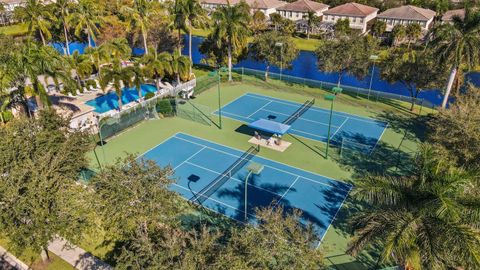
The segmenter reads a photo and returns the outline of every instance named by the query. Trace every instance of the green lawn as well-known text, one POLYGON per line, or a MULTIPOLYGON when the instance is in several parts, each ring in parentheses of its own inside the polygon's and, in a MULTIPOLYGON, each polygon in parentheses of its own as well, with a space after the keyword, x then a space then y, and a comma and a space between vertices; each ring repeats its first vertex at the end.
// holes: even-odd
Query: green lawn
MULTIPOLYGON (((293 40, 296 45, 297 45, 298 49, 308 51, 315 51, 321 42, 321 40, 312 38, 307 40, 306 38, 294 37, 293 40)), ((196 36, 207 37, 211 30, 207 29, 195 29, 192 31, 192 35, 196 36)), ((253 41, 254 37, 249 37, 249 42, 253 41)))
POLYGON ((9 241, 4 237, 0 236, 0 245, 6 249, 11 253, 30 267, 34 270, 38 269, 45 270, 71 270, 75 269, 69 264, 54 254, 50 252, 50 262, 43 262, 39 254, 31 250, 25 250, 21 253, 15 252, 10 249, 9 241))
POLYGON ((28 30, 27 25, 23 23, 19 23, 21 24, 17 24, 5 26, 0 27, 0 34, 10 35, 17 36, 23 35, 27 34, 28 30))
MULTIPOLYGON (((298 141, 287 134, 284 139, 293 143, 283 154, 272 150, 264 149, 258 155, 336 179, 350 182, 354 181, 355 177, 365 172, 403 171, 403 162, 407 160, 417 148, 418 141, 422 134, 422 127, 419 123, 416 115, 407 110, 409 104, 397 101, 385 100, 380 102, 370 101, 357 96, 344 93, 336 100, 335 110, 371 117, 390 123, 373 155, 365 156, 354 152, 345 154, 341 157, 337 154, 327 160, 323 157, 324 143, 305 139, 298 141)), ((246 149, 250 146, 248 142, 249 136, 236 131, 243 123, 223 117, 223 129, 198 123, 180 118, 165 118, 144 122, 109 140, 105 146, 106 162, 110 163, 127 152, 141 154, 178 132, 183 132, 222 144, 239 149, 246 149)), ((350 236, 347 224, 349 215, 360 207, 355 201, 349 198, 345 203, 337 218, 326 234, 321 247, 329 263, 345 267, 341 269, 365 269, 373 267, 375 260, 374 251, 366 252, 355 258, 345 254, 346 249, 350 236)), ((311 97, 317 97, 316 107, 328 108, 330 103, 322 98, 326 91, 319 89, 299 86, 271 80, 267 83, 254 79, 247 82, 222 83, 221 88, 222 104, 226 104, 246 93, 251 92, 293 101, 302 102, 311 97)), ((217 106, 217 92, 215 86, 198 95, 194 102, 210 108, 212 112, 217 106)), ((98 250, 93 243, 82 246, 101 258, 107 250, 98 250)), ((96 148, 101 161, 103 161, 101 150, 96 148)), ((91 153, 92 168, 96 166, 91 153)))

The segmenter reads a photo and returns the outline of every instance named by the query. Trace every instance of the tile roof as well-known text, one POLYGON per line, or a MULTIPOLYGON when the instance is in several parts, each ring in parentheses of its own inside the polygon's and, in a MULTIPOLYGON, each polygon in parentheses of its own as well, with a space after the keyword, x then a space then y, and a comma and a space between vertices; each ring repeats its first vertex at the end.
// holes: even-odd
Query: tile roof
POLYGON ((397 19, 414 20, 423 21, 427 21, 431 19, 436 15, 435 11, 429 9, 425 9, 409 5, 389 9, 381 13, 376 17, 380 18, 397 19))
POLYGON ((328 9, 329 6, 325 4, 308 0, 297 0, 297 1, 290 3, 287 4, 279 8, 276 9, 280 10, 289 11, 304 12, 308 12, 310 11, 315 12, 322 11, 326 9, 328 9))
POLYGON ((453 17, 457 16, 461 18, 464 18, 465 16, 465 10, 463 9, 457 9, 455 10, 449 10, 443 15, 441 20, 444 21, 452 21, 453 17))
POLYGON ((325 15, 345 15, 361 17, 365 17, 373 13, 378 11, 378 9, 376 8, 360 4, 353 2, 349 3, 347 3, 330 9, 324 12, 325 15))

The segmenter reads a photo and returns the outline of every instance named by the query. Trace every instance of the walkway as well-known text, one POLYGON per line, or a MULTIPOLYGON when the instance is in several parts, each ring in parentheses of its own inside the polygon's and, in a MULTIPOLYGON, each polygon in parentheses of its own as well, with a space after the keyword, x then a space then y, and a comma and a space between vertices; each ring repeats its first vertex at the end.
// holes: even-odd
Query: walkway
POLYGON ((69 243, 63 238, 57 238, 49 244, 48 249, 51 252, 55 254, 70 264, 75 268, 81 270, 113 270, 113 268, 104 262, 84 250, 69 243))
POLYGON ((4 248, 0 246, 0 269, 9 269, 7 266, 3 264, 4 262, 13 267, 11 269, 26 270, 30 269, 26 264, 21 261, 12 254, 8 252, 4 248))

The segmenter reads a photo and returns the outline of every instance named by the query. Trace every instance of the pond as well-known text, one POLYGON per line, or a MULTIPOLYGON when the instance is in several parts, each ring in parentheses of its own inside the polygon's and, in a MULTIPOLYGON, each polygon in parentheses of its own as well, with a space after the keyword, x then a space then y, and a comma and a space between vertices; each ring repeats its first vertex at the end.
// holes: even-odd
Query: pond
MULTIPOLYGON (((283 70, 282 73, 293 76, 315 80, 324 81, 332 83, 336 83, 338 79, 338 73, 326 73, 318 70, 315 53, 308 51, 300 51, 298 57, 293 61, 291 69, 283 70)), ((405 86, 400 83, 389 83, 380 78, 380 71, 378 67, 374 71, 372 83, 372 89, 378 91, 403 95, 410 96, 409 92, 405 86)), ((349 75, 343 75, 341 84, 356 87, 369 88, 370 80, 370 74, 361 80, 349 75)), ((432 90, 424 91, 419 94, 419 98, 422 98, 436 105, 440 105, 443 97, 442 93, 437 88, 432 90)), ((200 64, 204 56, 199 51, 199 47, 204 38, 202 37, 194 36, 192 40, 192 51, 194 64, 200 64)), ((242 67, 259 70, 265 70, 265 64, 256 61, 250 57, 234 65, 236 67, 242 67)), ((472 72, 466 76, 466 81, 478 86, 480 86, 480 72, 472 72)), ((78 50, 82 54, 87 44, 81 43, 75 42, 70 45, 70 51, 78 50)), ((184 36, 184 42, 185 46, 182 51, 183 55, 188 55, 188 43, 187 36, 184 36)), ((63 44, 52 44, 60 53, 64 53, 63 44)), ((143 49, 139 48, 133 48, 134 55, 139 55, 143 54, 143 49)), ((271 72, 279 73, 280 69, 274 66, 270 68, 271 72)))

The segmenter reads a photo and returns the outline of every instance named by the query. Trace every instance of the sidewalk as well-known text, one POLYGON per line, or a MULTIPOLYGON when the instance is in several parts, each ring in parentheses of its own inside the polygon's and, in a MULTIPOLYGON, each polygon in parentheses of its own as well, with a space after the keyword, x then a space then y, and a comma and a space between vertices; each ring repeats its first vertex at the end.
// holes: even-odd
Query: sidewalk
POLYGON ((30 269, 26 264, 21 261, 12 254, 8 252, 2 247, 0 245, 0 268, 2 268, 3 267, 1 263, 2 260, 12 266, 12 268, 20 270, 26 270, 30 269))
POLYGON ((80 248, 70 244, 63 238, 57 238, 49 244, 48 249, 51 252, 55 254, 65 261, 70 264, 75 268, 81 270, 113 270, 113 268, 106 263, 97 258, 91 254, 80 248))

